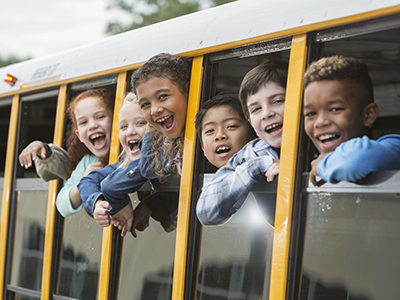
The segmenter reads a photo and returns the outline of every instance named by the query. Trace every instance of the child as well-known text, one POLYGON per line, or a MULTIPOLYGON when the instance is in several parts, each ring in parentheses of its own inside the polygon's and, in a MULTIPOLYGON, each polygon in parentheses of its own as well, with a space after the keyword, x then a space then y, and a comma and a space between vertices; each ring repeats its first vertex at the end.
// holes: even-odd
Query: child
MULTIPOLYGON (((190 79, 190 64, 188 59, 169 54, 163 53, 153 57, 134 73, 132 77, 132 89, 136 94, 143 114, 148 123, 148 129, 140 143, 141 147, 141 157, 138 166, 129 166, 124 170, 114 172, 101 183, 101 188, 104 196, 110 204, 113 212, 115 206, 121 208, 128 193, 132 193, 138 190, 143 183, 150 179, 156 179, 164 183, 169 175, 176 173, 180 174, 183 149, 184 132, 186 119, 187 102, 190 79)), ((119 216, 128 216, 132 213, 127 205, 120 214, 116 216, 116 221, 126 227, 129 232, 131 228, 127 218, 119 216)), ((174 205, 177 206, 177 200, 178 192, 174 197, 174 205)), ((146 204, 138 209, 147 210, 146 204)), ((135 218, 135 222, 140 222, 140 218, 135 218)), ((138 212, 138 215, 147 215, 138 212)))
MULTIPOLYGON (((133 167, 138 164, 140 156, 140 152, 138 144, 144 135, 146 130, 147 122, 143 116, 136 100, 136 96, 132 93, 128 93, 120 109, 119 118, 119 139, 122 146, 123 150, 120 156, 122 160, 116 164, 109 165, 102 169, 92 172, 87 176, 82 178, 78 185, 78 189, 86 210, 91 214, 100 226, 105 227, 110 225, 109 207, 109 203, 105 201, 101 191, 100 185, 102 180, 118 168, 124 169, 128 166, 133 167)), ((124 203, 132 209, 132 205, 128 194, 124 203)), ((121 235, 124 236, 126 232, 124 229, 121 235)))
POLYGON ((315 176, 319 176, 324 180, 334 184, 343 180, 350 181, 355 181, 363 178, 373 171, 395 170, 400 169, 400 135, 393 134, 384 136, 376 141, 369 139, 370 129, 378 115, 378 109, 373 97, 373 89, 366 65, 360 60, 350 57, 334 56, 324 58, 312 63, 306 71, 304 79, 304 117, 305 131, 320 152, 318 158, 311 163, 312 167, 310 174, 310 179, 313 185, 319 185, 315 176))
MULTIPOLYGON (((249 121, 259 138, 250 142, 230 158, 227 164, 217 171, 211 183, 201 193, 197 206, 197 215, 202 225, 219 225, 224 223, 241 207, 248 195, 263 178, 267 176, 267 181, 272 181, 279 171, 279 153, 281 145, 287 74, 287 65, 279 60, 262 64, 254 68, 246 74, 240 87, 239 96, 244 114, 249 121)), ((273 223, 275 203, 275 192, 273 196, 266 194, 262 197, 269 198, 264 202, 270 223, 273 223)), ((276 184, 271 184, 270 188, 276 191, 276 184)))
POLYGON ((68 146, 68 155, 59 147, 52 145, 49 146, 39 141, 32 142, 20 155, 20 164, 28 168, 34 160, 39 175, 48 180, 61 178, 68 179, 64 186, 58 194, 56 204, 60 213, 65 217, 80 211, 82 207, 82 202, 77 188, 77 184, 82 177, 87 175, 93 170, 101 169, 108 164, 108 160, 111 137, 112 114, 114 101, 110 92, 105 89, 91 89, 79 94, 68 106, 67 113, 72 122, 72 130, 67 142, 68 146), (68 170, 73 170, 70 175, 68 170), (35 159, 36 156, 42 159, 35 159))
POLYGON ((255 137, 253 130, 243 114, 240 101, 236 95, 225 93, 220 93, 205 102, 196 114, 195 127, 199 136, 201 146, 205 156, 211 164, 218 168, 224 166, 232 155, 239 151, 245 144, 255 137))

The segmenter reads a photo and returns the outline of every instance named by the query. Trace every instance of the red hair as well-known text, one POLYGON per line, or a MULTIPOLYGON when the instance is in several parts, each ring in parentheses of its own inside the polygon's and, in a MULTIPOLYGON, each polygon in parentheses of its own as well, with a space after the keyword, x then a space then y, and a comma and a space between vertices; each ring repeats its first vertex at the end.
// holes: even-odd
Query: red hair
POLYGON ((69 104, 67 110, 67 115, 72 122, 71 130, 67 139, 67 145, 69 157, 69 166, 71 170, 74 170, 81 159, 87 154, 93 154, 79 139, 75 132, 77 129, 77 122, 75 114, 75 109, 78 102, 87 98, 91 97, 98 98, 103 101, 106 107, 107 112, 112 116, 113 108, 114 104, 114 100, 110 91, 106 89, 90 89, 81 93, 72 100, 69 104))

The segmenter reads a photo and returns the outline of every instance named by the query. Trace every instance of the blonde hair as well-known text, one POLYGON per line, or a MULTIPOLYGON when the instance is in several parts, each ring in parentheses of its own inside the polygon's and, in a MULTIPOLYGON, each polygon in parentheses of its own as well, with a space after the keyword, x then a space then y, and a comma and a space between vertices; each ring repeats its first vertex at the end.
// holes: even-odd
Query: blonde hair
MULTIPOLYGON (((126 94, 122 104, 120 108, 120 112, 124 105, 125 105, 129 103, 136 104, 138 104, 138 101, 136 95, 132 92, 130 92, 126 94)), ((124 148, 123 149, 119 156, 119 161, 122 161, 118 168, 126 168, 127 166, 131 161, 130 157, 127 154, 124 148)))

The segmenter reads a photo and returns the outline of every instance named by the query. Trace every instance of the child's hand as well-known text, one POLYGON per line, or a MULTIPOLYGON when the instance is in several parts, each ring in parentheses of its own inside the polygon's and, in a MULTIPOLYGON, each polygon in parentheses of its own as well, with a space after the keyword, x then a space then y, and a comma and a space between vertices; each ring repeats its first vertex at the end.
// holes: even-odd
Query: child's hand
POLYGON ((270 166, 265 174, 266 178, 268 182, 272 182, 274 180, 275 176, 279 174, 280 164, 280 160, 276 159, 273 159, 273 164, 270 166))
POLYGON ((86 169, 84 174, 83 177, 87 176, 90 172, 95 170, 99 170, 105 167, 106 165, 105 163, 101 161, 97 161, 97 162, 89 164, 86 169))
POLYGON ((39 141, 35 141, 33 142, 32 142, 23 150, 19 156, 20 165, 26 168, 27 169, 32 166, 32 162, 35 161, 37 156, 39 156, 43 159, 45 159, 46 155, 49 150, 48 148, 43 142, 39 141))
POLYGON ((133 209, 132 204, 130 201, 126 206, 115 214, 111 216, 111 223, 120 230, 122 231, 120 236, 124 237, 128 231, 132 231, 131 230, 133 219, 133 209))
POLYGON ((316 159, 311 162, 310 180, 311 182, 314 186, 318 186, 325 182, 324 180, 317 181, 316 177, 319 176, 317 169, 318 163, 323 159, 325 155, 320 154, 316 159))
POLYGON ((105 227, 109 226, 111 222, 110 223, 110 218, 108 210, 109 206, 109 203, 106 201, 102 200, 98 200, 95 205, 95 210, 94 208, 93 216, 95 220, 100 226, 105 227))
POLYGON ((140 231, 144 231, 149 225, 149 219, 151 215, 152 211, 142 202, 135 208, 134 215, 134 219, 132 227, 131 232, 134 237, 138 237, 137 236, 135 229, 139 230, 140 231))

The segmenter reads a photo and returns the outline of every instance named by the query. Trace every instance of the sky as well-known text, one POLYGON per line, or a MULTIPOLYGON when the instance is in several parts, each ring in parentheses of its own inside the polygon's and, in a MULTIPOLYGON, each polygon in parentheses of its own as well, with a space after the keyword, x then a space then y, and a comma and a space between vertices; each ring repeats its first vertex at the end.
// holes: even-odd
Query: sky
POLYGON ((116 19, 127 21, 127 16, 121 12, 105 10, 109 0, 1 0, 0 15, 0 56, 4 58, 10 55, 15 55, 21 58, 28 57, 34 58, 41 57, 59 52, 100 40, 106 37, 105 30, 107 22, 116 19))

